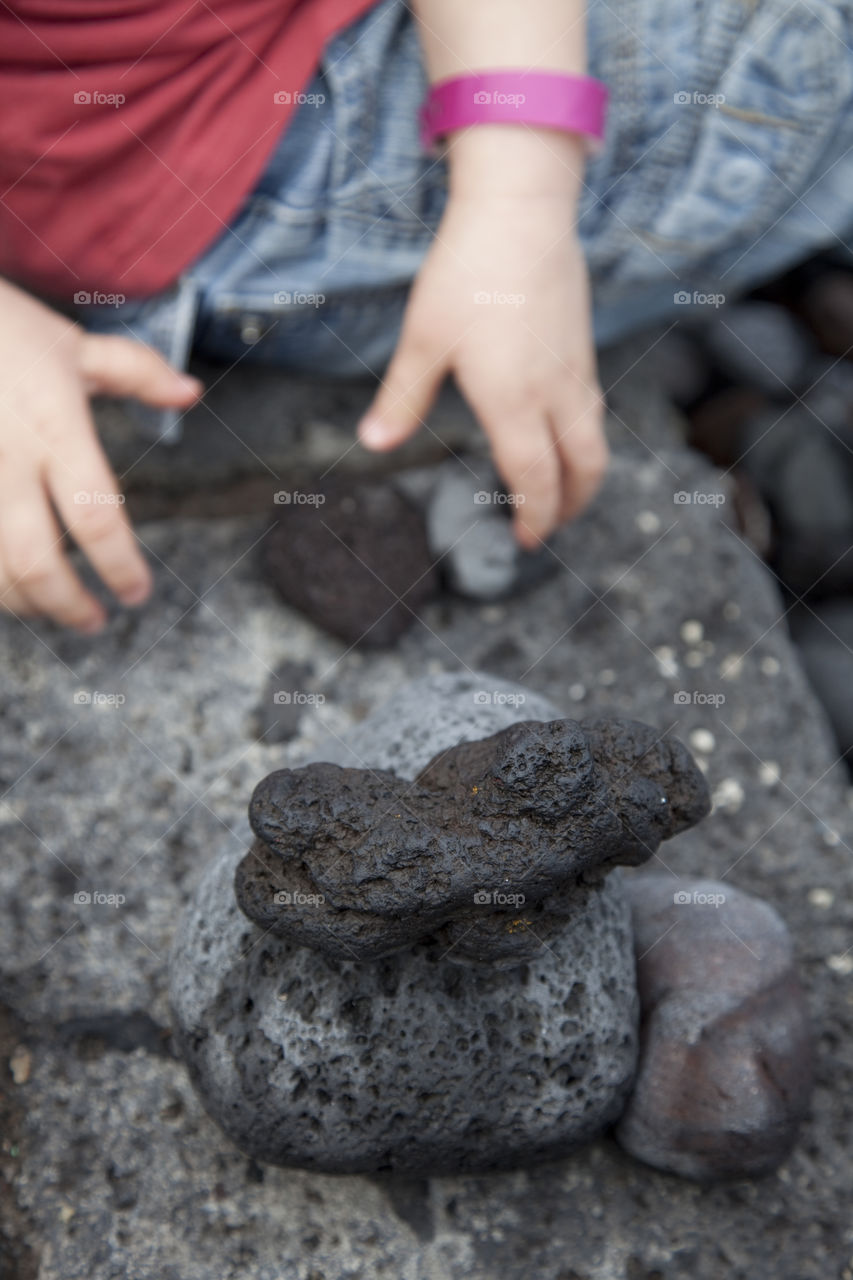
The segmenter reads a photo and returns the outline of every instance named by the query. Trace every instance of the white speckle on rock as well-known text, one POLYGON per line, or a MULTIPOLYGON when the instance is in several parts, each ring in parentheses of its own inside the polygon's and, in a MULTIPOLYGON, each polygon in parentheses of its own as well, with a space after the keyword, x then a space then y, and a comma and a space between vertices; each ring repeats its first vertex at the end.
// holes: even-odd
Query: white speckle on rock
POLYGON ((777 761, 763 761, 759 768, 759 779, 762 784, 766 786, 771 787, 777 784, 781 777, 781 768, 777 761))
POLYGON ((616 672, 609 668, 605 668, 599 674, 599 680, 601 684, 606 686, 613 685, 617 680, 616 672))
POLYGON ((698 752, 707 754, 711 752, 715 749, 716 743, 714 736, 709 730, 702 728, 698 728, 691 731, 689 735, 689 741, 692 748, 698 752))
POLYGON ((586 696, 586 687, 581 683, 573 683, 568 690, 569 697, 574 701, 579 702, 586 696))
POLYGON ((681 536, 674 541, 673 545, 673 549, 677 554, 688 555, 693 552, 693 543, 691 539, 685 536, 681 536))
POLYGON ((697 620, 687 620, 682 625, 680 629, 681 638, 686 644, 693 645, 699 644, 704 639, 704 628, 702 623, 697 620))
POLYGON ((737 680, 741 675, 743 667, 743 656, 738 654, 730 654, 721 662, 720 669, 720 678, 730 680, 737 680))
POLYGON ((775 657, 767 655, 760 661, 760 669, 763 674, 772 677, 778 675, 781 669, 781 664, 775 657))
POLYGON ((822 839, 824 844, 829 847, 835 847, 841 842, 841 838, 838 832, 831 828, 826 828, 822 834, 822 839))
POLYGON ((729 601, 724 604, 722 611, 723 617, 726 621, 735 621, 739 619, 741 615, 741 610, 740 605, 733 601, 729 601))
POLYGON ((833 892, 825 888, 815 887, 810 890, 808 894, 808 901, 813 905, 822 909, 826 909, 832 906, 836 897, 833 892))
POLYGON ((705 655, 698 649, 692 649, 687 652, 684 660, 687 667, 693 669, 703 666, 705 661, 705 655))
POLYGON ((638 513, 635 518, 636 525, 642 533, 651 534, 657 533, 661 527, 661 521, 659 516, 654 512, 649 510, 645 510, 638 513))
POLYGON ((660 674, 666 677, 674 677, 678 672, 678 665, 673 648, 665 645, 657 647, 654 651, 654 655, 659 667, 660 674))
POLYGON ((721 809, 729 813, 737 813, 742 806, 745 796, 743 788, 739 781, 734 778, 726 778, 721 781, 713 792, 712 801, 714 810, 721 809))
POLYGON ((847 976, 853 973, 853 955, 849 953, 832 955, 828 957, 826 962, 829 968, 834 972, 843 976, 847 976))
POLYGON ((482 608, 480 615, 485 622, 493 624, 501 622, 505 616, 505 610, 499 606, 491 605, 482 608))

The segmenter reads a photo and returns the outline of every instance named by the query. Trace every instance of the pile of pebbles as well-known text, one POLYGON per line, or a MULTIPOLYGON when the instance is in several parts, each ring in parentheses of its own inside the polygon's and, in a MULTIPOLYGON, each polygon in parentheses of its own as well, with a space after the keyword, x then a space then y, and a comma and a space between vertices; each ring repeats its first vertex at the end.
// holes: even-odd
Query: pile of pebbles
POLYGON ((812 259, 749 297, 718 308, 712 317, 694 325, 692 318, 668 332, 656 350, 659 372, 672 399, 685 411, 690 427, 690 442, 728 471, 733 482, 739 530, 769 565, 782 588, 790 631, 812 685, 827 710, 842 755, 853 770, 853 696, 845 692, 853 688, 853 263, 827 255, 812 259))

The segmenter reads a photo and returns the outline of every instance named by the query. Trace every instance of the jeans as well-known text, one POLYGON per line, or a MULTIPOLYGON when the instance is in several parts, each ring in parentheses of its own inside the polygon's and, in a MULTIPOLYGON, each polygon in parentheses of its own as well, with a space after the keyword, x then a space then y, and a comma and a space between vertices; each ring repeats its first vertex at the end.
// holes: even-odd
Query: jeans
MULTIPOLYGON (((824 246, 850 245, 853 226, 853 0, 757 0, 748 6, 740 0, 588 0, 589 70, 609 84, 611 96, 605 144, 588 164, 577 223, 592 278, 596 339, 602 345, 666 315, 700 316, 709 299, 730 298, 824 246)), ((445 161, 420 150, 417 116, 427 85, 414 18, 403 0, 383 0, 328 43, 319 67, 265 171, 234 220, 168 291, 149 299, 83 309, 81 320, 93 331, 131 335, 158 348, 180 368, 192 352, 217 361, 254 360, 312 376, 381 374, 396 345, 408 291, 442 215, 446 193, 445 161)), ((179 415, 135 405, 141 429, 166 440, 179 438, 179 415)))

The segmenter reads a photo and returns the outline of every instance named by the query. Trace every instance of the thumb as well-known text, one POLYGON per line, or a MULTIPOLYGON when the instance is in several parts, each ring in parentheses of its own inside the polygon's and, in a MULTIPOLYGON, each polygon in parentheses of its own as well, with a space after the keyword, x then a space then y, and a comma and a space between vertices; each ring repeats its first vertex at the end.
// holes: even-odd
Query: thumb
POLYGON ((133 397, 156 407, 165 407, 189 405, 203 393, 203 384, 195 378, 177 371, 156 351, 142 343, 119 336, 85 334, 80 349, 80 371, 86 381, 90 392, 133 397))
POLYGON ((379 392, 357 426, 358 437, 366 448, 378 451, 390 450, 401 444, 418 430, 434 401, 446 371, 446 361, 435 359, 433 349, 414 339, 408 339, 404 333, 384 377, 379 392))

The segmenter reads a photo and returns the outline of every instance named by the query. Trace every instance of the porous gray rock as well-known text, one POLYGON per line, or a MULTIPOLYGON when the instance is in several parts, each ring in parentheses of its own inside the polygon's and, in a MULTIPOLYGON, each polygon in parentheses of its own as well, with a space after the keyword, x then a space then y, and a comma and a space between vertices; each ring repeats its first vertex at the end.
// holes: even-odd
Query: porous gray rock
MULTIPOLYGON (((155 574, 155 600, 142 611, 112 610, 105 635, 89 641, 40 622, 0 619, 2 828, 0 964, 3 997, 21 1021, 1 1058, 4 1132, 18 1153, 2 1152, 1 1229, 31 1252, 38 1280, 329 1280, 702 1280, 828 1280, 849 1266, 850 1187, 853 1183, 853 970, 850 963, 853 892, 847 774, 788 637, 778 592, 757 557, 732 534, 729 504, 673 506, 673 491, 729 492, 711 465, 683 447, 680 421, 663 400, 647 354, 656 336, 648 333, 603 358, 600 376, 616 415, 607 421, 614 458, 600 499, 554 542, 564 568, 517 607, 452 600, 433 605, 391 652, 350 651, 280 602, 256 566, 253 549, 269 518, 174 520, 138 526, 155 574), (780 1171, 760 1181, 706 1188, 638 1163, 607 1138, 564 1159, 515 1173, 447 1179, 331 1177, 251 1162, 206 1115, 179 1058, 149 1049, 150 1034, 118 1048, 106 1040, 69 1040, 57 1030, 78 1018, 126 1018, 145 1010, 169 1048, 166 961, 177 920, 209 864, 231 849, 236 866, 250 839, 245 798, 268 771, 322 756, 364 715, 418 673, 484 667, 551 698, 550 711, 525 702, 522 718, 627 716, 670 729, 687 743, 698 729, 714 736, 702 759, 712 790, 727 799, 708 820, 658 851, 675 876, 705 873, 771 900, 789 924, 818 1030, 818 1081, 801 1137, 780 1171), (298 739, 276 746, 257 740, 251 712, 284 654, 311 665, 328 701, 302 717, 298 739), (78 887, 125 894, 120 908, 74 905, 78 887), (16 1085, 6 1063, 19 1043, 33 1054, 29 1080, 16 1085), (80 688, 126 694, 124 705, 75 705, 80 688), (574 590, 589 590, 589 605, 568 613, 574 590)), ((192 484, 223 441, 217 476, 257 463, 242 441, 286 474, 272 447, 291 457, 325 445, 318 470, 356 460, 351 427, 375 393, 369 386, 358 403, 325 383, 295 397, 291 384, 239 366, 225 404, 189 438, 179 466, 168 450, 125 449, 118 471, 192 484), (337 435, 315 429, 317 404, 337 435)), ((430 424, 458 449, 461 442, 440 412, 430 424)), ((439 448, 428 431, 412 442, 439 448)))
POLYGON ((574 927, 551 942, 539 961, 503 973, 451 964, 445 946, 425 945, 374 963, 339 962, 256 929, 237 908, 233 893, 234 856, 224 856, 208 871, 179 927, 170 961, 172 1005, 176 1038, 205 1108, 239 1147, 258 1160, 325 1172, 464 1173, 525 1165, 566 1154, 605 1130, 619 1115, 635 1072, 638 1018, 629 911, 620 884, 611 876, 603 887, 588 891, 574 927))
MULTIPOLYGON (((409 947, 401 954, 366 962, 357 949, 359 936, 345 930, 354 958, 341 958, 335 940, 339 911, 294 935, 324 953, 298 946, 262 923, 253 926, 235 907, 233 856, 213 867, 180 923, 170 961, 171 999, 178 1042, 204 1104, 239 1146, 258 1159, 335 1172, 451 1173, 520 1165, 570 1150, 605 1128, 620 1113, 635 1066, 637 1011, 629 912, 616 874, 571 886, 571 925, 542 942, 535 913, 527 913, 524 941, 536 944, 530 964, 459 969, 454 955, 471 926, 419 940, 419 928, 409 924, 409 947)), ((494 743, 477 738, 485 726, 526 739, 527 699, 553 722, 554 706, 522 688, 473 671, 417 680, 354 730, 346 750, 357 753, 366 779, 376 779, 379 758, 396 761, 397 779, 426 774, 464 753, 461 737, 475 760, 492 758, 494 743)), ((621 765, 643 753, 659 770, 673 748, 650 741, 623 743, 621 765)), ((363 879, 348 888, 343 914, 372 892, 378 873, 365 852, 363 879)), ((429 889, 429 880, 412 885, 402 879, 396 893, 404 923, 429 889)), ((688 796, 679 790, 685 779, 696 784, 683 748, 682 776, 673 777, 672 824, 686 818, 688 796)), ((263 783, 253 819, 264 832, 273 818, 263 783)), ((437 877, 445 912, 453 868, 447 865, 437 877)), ((317 805, 298 788, 297 805, 316 815, 317 805)), ((307 898, 334 886, 318 875, 307 898)), ((389 864, 383 874, 393 884, 400 874, 389 864)), ((496 857, 481 872, 494 881, 496 857)), ((463 891, 470 905, 477 877, 463 891)), ((303 902, 303 916, 324 903, 303 902)), ((617 765, 614 743, 608 742, 610 760, 617 765)), ((556 781, 541 777, 543 791, 556 781)))
POLYGON ((813 1082, 813 1040, 804 994, 794 968, 792 941, 782 919, 768 904, 725 883, 688 877, 640 873, 626 881, 632 909, 643 1021, 640 1064, 634 1090, 615 1132, 622 1146, 634 1156, 663 1170, 703 1181, 767 1174, 777 1168, 790 1150, 808 1106, 813 1082))

